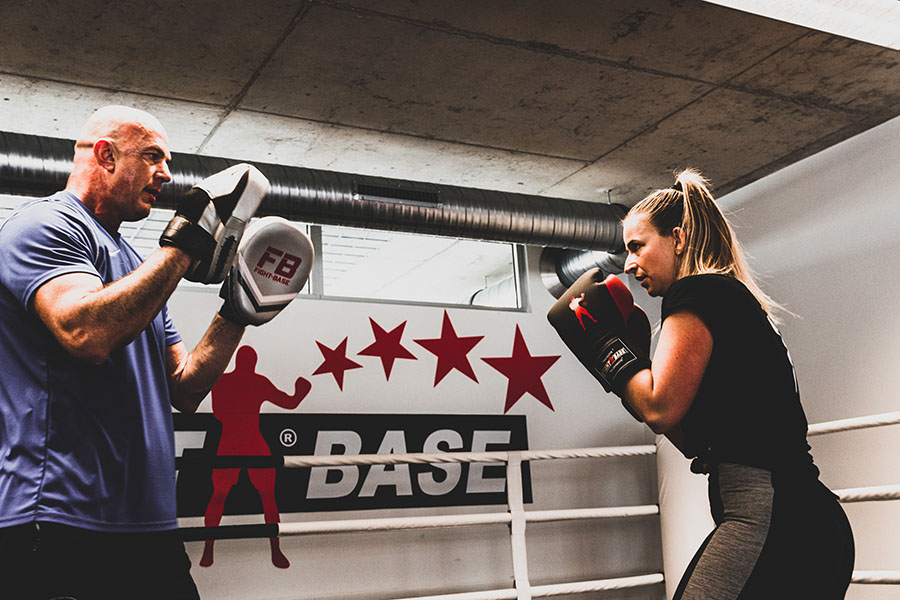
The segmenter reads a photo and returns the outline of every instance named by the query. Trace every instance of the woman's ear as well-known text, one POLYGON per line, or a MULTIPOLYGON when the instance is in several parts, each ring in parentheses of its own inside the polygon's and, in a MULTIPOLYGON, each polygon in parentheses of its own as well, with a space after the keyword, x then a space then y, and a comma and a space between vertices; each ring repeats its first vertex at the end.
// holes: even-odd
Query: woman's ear
POLYGON ((674 250, 676 255, 680 255, 684 251, 685 243, 685 233, 682 227, 675 227, 672 231, 672 235, 674 239, 674 250))

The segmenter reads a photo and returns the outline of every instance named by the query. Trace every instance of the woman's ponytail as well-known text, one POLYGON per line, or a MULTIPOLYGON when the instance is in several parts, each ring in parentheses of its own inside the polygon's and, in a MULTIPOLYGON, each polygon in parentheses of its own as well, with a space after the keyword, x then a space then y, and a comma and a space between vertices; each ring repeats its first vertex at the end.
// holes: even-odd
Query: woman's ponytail
POLYGON ((746 262, 743 251, 728 221, 718 206, 709 188, 709 182, 696 169, 686 169, 678 173, 673 187, 654 191, 631 209, 627 216, 634 214, 646 214, 650 222, 661 235, 672 235, 674 228, 680 227, 685 237, 685 242, 678 266, 678 278, 700 274, 713 273, 731 276, 744 283, 767 313, 780 306, 761 290, 746 262))

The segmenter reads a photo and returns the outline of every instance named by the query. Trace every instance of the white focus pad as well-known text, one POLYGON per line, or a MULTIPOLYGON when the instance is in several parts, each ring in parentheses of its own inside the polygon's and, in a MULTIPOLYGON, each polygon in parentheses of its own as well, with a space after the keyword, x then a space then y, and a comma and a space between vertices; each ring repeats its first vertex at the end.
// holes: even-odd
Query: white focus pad
POLYGON ((229 277, 223 286, 222 293, 232 312, 237 318, 249 325, 259 325, 272 319, 294 299, 306 284, 314 259, 314 250, 310 238, 295 225, 283 218, 274 216, 259 219, 246 228, 229 277))
POLYGON ((204 190, 212 200, 227 197, 233 194, 228 204, 232 204, 229 211, 230 218, 241 220, 245 224, 253 217, 257 210, 261 201, 269 189, 268 179, 255 167, 246 163, 239 163, 210 176, 198 183, 194 187, 204 190))
POLYGON ((232 263, 234 255, 248 222, 255 214, 269 188, 269 181, 257 168, 249 164, 241 163, 228 168, 206 178, 194 186, 206 193, 210 200, 198 223, 202 228, 210 232, 216 244, 213 256, 208 265, 199 265, 188 274, 188 279, 205 283, 217 283, 224 279, 232 263))

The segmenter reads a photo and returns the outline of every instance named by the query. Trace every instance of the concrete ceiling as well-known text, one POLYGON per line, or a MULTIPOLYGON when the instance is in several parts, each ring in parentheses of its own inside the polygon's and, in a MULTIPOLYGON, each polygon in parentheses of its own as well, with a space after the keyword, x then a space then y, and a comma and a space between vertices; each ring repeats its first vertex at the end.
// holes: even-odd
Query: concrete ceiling
POLYGON ((708 175, 721 195, 900 114, 900 52, 695 0, 352 0, 260 1, 212 0, 139 2, 99 0, 1 0, 0 11, 0 130, 72 138, 93 109, 112 102, 134 105, 155 113, 167 127, 173 151, 574 199, 632 204, 651 189, 671 184, 673 170, 694 165, 708 175))

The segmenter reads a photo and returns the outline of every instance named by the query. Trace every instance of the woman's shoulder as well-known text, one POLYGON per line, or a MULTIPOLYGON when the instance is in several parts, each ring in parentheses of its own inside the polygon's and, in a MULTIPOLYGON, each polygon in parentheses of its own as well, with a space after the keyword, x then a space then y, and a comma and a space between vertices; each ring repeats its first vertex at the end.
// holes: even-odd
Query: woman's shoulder
POLYGON ((750 299, 756 302, 752 294, 744 284, 733 276, 720 274, 708 273, 683 277, 672 284, 663 299, 662 311, 664 316, 685 308, 703 312, 720 310, 725 307, 750 299))
POLYGON ((704 273, 680 278, 671 286, 666 295, 667 298, 672 294, 676 295, 692 292, 696 292, 723 294, 750 294, 748 288, 739 280, 733 276, 714 273, 704 273))

